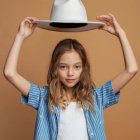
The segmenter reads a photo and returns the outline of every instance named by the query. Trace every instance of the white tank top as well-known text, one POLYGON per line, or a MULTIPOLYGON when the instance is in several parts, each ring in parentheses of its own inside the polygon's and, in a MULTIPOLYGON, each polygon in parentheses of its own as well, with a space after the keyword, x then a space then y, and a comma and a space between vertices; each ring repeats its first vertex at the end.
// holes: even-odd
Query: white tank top
POLYGON ((61 110, 60 113, 60 120, 59 124, 58 135, 57 140, 88 140, 88 135, 87 131, 86 122, 84 114, 82 107, 79 107, 76 102, 70 102, 70 103, 65 110, 61 110))

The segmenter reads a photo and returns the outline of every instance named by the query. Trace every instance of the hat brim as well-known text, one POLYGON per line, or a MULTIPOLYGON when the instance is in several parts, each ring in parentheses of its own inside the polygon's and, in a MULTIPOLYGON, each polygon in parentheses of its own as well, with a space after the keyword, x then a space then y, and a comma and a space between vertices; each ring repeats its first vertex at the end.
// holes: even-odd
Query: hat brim
POLYGON ((60 21, 44 20, 37 20, 33 22, 36 23, 38 27, 42 28, 43 29, 54 31, 61 32, 79 32, 91 30, 100 28, 102 26, 106 24, 102 22, 90 22, 92 21, 87 22, 71 21, 62 21, 58 22, 60 21))

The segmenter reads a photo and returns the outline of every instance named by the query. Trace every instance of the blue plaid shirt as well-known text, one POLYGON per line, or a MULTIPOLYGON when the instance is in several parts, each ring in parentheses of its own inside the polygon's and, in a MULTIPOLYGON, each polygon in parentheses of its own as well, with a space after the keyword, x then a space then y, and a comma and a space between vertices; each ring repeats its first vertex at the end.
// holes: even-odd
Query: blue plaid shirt
MULTIPOLYGON (((30 96, 26 97, 22 94, 21 93, 22 99, 22 103, 30 106, 37 110, 36 127, 35 126, 34 140, 57 140, 57 136, 58 132, 60 115, 60 107, 56 106, 55 107, 56 113, 53 113, 48 110, 48 102, 46 98, 46 97, 48 93, 48 86, 40 87, 32 83, 31 84, 29 94, 29 95, 30 96)), ((108 107, 114 104, 118 103, 120 95, 120 91, 116 93, 115 94, 113 88, 112 84, 112 80, 108 81, 104 84, 102 86, 98 87, 93 90, 94 104, 96 110, 96 114, 93 110, 87 110, 89 111, 84 110, 84 114, 86 119, 87 128, 89 139, 90 140, 106 140, 106 136, 104 126, 104 114, 103 110, 108 107)))

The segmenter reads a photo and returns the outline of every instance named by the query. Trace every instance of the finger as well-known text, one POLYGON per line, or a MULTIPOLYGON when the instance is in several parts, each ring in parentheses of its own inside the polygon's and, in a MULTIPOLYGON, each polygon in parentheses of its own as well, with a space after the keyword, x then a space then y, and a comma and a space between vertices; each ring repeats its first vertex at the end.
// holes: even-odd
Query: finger
POLYGON ((33 19, 37 19, 37 17, 29 17, 29 16, 26 18, 33 19))
POLYGON ((98 20, 108 23, 112 24, 113 22, 113 20, 111 19, 99 17, 100 18, 95 18, 98 20))
POLYGON ((37 24, 33 24, 32 29, 33 31, 37 26, 37 24))
POLYGON ((26 17, 21 23, 21 25, 30 24, 32 24, 33 21, 32 20, 30 17, 26 17))
POLYGON ((99 19, 104 19, 111 20, 113 18, 108 15, 101 15, 96 17, 99 19))
POLYGON ((119 26, 119 25, 114 15, 110 13, 109 12, 109 16, 112 17, 114 24, 114 25, 119 26))
POLYGON ((108 15, 100 15, 102 16, 97 16, 96 19, 104 22, 108 25, 112 25, 113 21, 112 17, 111 17, 108 15))
POLYGON ((112 17, 114 23, 118 24, 118 23, 114 15, 110 13, 109 12, 109 16, 112 17))
POLYGON ((98 29, 102 30, 104 27, 105 26, 100 26, 98 29))
POLYGON ((102 26, 97 29, 108 31, 107 30, 107 26, 102 26))
POLYGON ((112 22, 107 20, 99 20, 103 22, 104 22, 106 26, 113 26, 112 22))
POLYGON ((35 17, 26 17, 32 22, 38 19, 35 17))
POLYGON ((113 19, 115 19, 115 16, 113 14, 109 13, 108 15, 113 19))
POLYGON ((27 17, 23 20, 22 25, 26 25, 24 24, 28 25, 28 27, 32 28, 33 24, 35 24, 34 21, 38 19, 35 17, 27 17))
POLYGON ((30 21, 26 20, 23 20, 20 25, 20 27, 22 27, 26 26, 30 24, 30 21))
POLYGON ((29 23, 31 24, 32 23, 29 19, 25 18, 21 23, 21 25, 23 25, 29 23))

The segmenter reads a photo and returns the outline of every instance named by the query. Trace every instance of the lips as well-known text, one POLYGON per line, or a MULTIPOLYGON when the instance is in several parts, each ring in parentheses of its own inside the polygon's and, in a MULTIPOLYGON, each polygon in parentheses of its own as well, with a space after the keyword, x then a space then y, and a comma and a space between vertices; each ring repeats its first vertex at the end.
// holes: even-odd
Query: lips
POLYGON ((69 83, 72 83, 76 80, 74 79, 67 79, 65 80, 69 83))

